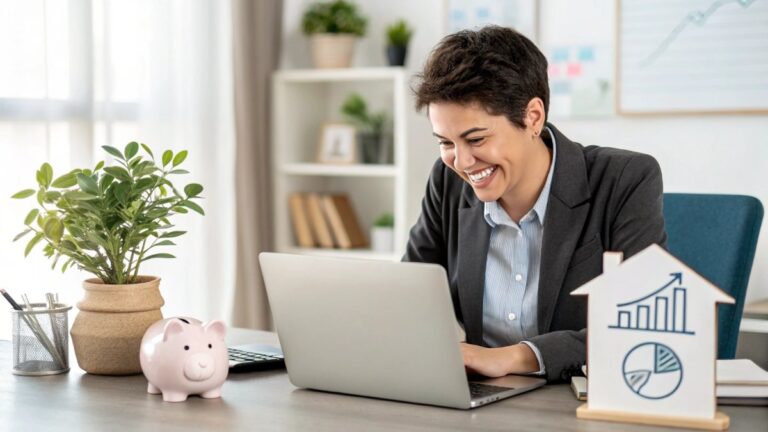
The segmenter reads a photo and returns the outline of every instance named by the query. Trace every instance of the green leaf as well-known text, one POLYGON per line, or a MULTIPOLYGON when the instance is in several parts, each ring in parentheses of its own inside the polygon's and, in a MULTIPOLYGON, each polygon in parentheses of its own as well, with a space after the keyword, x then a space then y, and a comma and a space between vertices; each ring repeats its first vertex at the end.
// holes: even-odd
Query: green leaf
POLYGON ((125 156, 126 159, 130 159, 138 153, 139 148, 139 144, 136 142, 130 142, 130 143, 126 145, 124 152, 125 156))
POLYGON ((122 204, 126 204, 128 200, 128 196, 130 192, 131 184, 128 182, 121 182, 114 187, 113 192, 115 196, 122 204))
POLYGON ((205 215, 204 211, 201 206, 193 202, 189 201, 185 201, 180 205, 182 205, 202 215, 205 215))
POLYGON ((32 232, 32 229, 28 228, 15 236, 12 241, 14 242, 20 239, 30 232, 32 232))
POLYGON ((156 258, 175 258, 175 256, 171 254, 167 253, 158 253, 149 256, 142 259, 142 262, 148 260, 156 258))
POLYGON ((124 160, 125 160, 122 153, 116 148, 109 146, 106 145, 101 147, 108 153, 119 159, 124 160))
POLYGON ((167 191, 165 187, 161 185, 160 187, 159 185, 160 194, 161 196, 165 196, 167 195, 167 191))
POLYGON ((188 211, 186 208, 178 206, 174 207, 171 209, 177 213, 184 214, 188 213, 188 211))
POLYGON ((70 191, 64 193, 64 198, 68 200, 79 201, 84 201, 91 200, 99 198, 94 195, 80 191, 70 191))
POLYGON ((163 166, 166 166, 169 162, 170 164, 172 157, 173 159, 173 153, 171 150, 167 150, 163 153, 162 158, 162 162, 163 166))
POLYGON ((172 231, 163 234, 158 237, 161 238, 171 238, 178 237, 186 233, 186 231, 172 231))
POLYGON ((30 240, 25 249, 24 256, 28 256, 31 251, 34 247, 42 238, 44 234, 41 232, 39 232, 30 240))
POLYGON ((151 150, 146 144, 142 143, 141 146, 150 156, 154 161, 154 157, 153 154, 151 150))
POLYGON ((98 162, 94 169, 94 172, 96 172, 103 168, 104 166, 104 161, 99 161, 101 162, 98 162))
POLYGON ((37 170, 36 173, 36 180, 38 184, 41 188, 45 188, 45 175, 42 170, 37 170))
POLYGON ((68 188, 73 186, 77 184, 77 179, 75 173, 69 173, 61 176, 52 182, 51 186, 55 188, 68 188))
POLYGON ((169 240, 163 240, 153 245, 156 246, 172 246, 176 245, 173 241, 169 240))
POLYGON ((59 199, 61 195, 61 193, 53 191, 49 191, 44 194, 44 201, 50 203, 52 203, 59 199))
POLYGON ((23 199, 33 195, 37 192, 33 189, 26 189, 21 191, 20 191, 15 194, 11 196, 11 198, 18 199, 23 199))
POLYGON ((92 178, 83 174, 77 174, 77 178, 78 184, 83 191, 90 194, 99 196, 99 189, 96 181, 92 178))
POLYGON ((203 190, 203 186, 199 184, 195 183, 192 183, 185 186, 184 191, 188 197, 194 197, 199 195, 203 190))
POLYGON ((128 171, 121 167, 117 166, 104 167, 104 171, 109 174, 120 180, 127 181, 132 181, 132 178, 128 171))
POLYGON ((173 167, 175 167, 179 165, 186 159, 188 152, 184 150, 180 152, 173 158, 173 167))
POLYGON ((189 171, 182 169, 174 169, 169 172, 169 174, 189 174, 189 171))
POLYGON ((38 209, 34 209, 29 212, 24 221, 24 225, 29 225, 33 223, 38 215, 39 214, 39 210, 38 209))
POLYGON ((53 178, 53 170, 50 164, 46 163, 43 163, 40 169, 43 175, 44 185, 46 188, 50 185, 53 178))
POLYGON ((46 220, 43 229, 43 231, 48 239, 50 239, 54 244, 58 244, 63 234, 63 225, 59 219, 55 217, 51 217, 46 220))

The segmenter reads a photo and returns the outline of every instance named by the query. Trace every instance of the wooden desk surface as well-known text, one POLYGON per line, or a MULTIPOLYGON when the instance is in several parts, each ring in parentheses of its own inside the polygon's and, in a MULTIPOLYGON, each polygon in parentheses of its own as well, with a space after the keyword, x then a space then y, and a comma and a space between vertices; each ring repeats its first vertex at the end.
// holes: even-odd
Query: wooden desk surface
MULTIPOLYGON (((299 389, 291 385, 284 370, 243 374, 231 374, 224 386, 222 398, 209 400, 193 397, 182 403, 164 403, 160 396, 146 394, 146 379, 141 375, 126 377, 110 377, 85 374, 77 367, 72 356, 72 371, 67 374, 44 377, 24 377, 11 374, 11 343, 3 340, 0 344, 0 430, 20 431, 55 430, 63 431, 120 430, 140 431, 239 430, 266 431, 334 431, 449 430, 602 431, 649 431, 680 430, 581 420, 576 419, 575 410, 580 403, 574 397, 568 385, 554 385, 470 411, 424 406, 299 389)), ((767 431, 768 411, 765 407, 745 407, 723 406, 721 410, 731 416, 731 430, 767 431)), ((231 329, 227 339, 231 345, 246 343, 277 343, 277 337, 271 333, 231 329)))

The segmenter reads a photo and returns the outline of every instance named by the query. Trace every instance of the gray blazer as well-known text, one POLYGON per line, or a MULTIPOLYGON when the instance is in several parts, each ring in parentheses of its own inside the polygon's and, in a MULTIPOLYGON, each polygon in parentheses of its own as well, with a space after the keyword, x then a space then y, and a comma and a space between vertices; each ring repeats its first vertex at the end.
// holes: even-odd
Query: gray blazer
MULTIPOLYGON (((586 298, 570 296, 570 292, 602 273, 602 251, 622 251, 625 259, 654 243, 666 247, 667 236, 665 231, 662 210, 662 178, 659 166, 654 158, 644 154, 611 148, 592 146, 585 147, 568 139, 553 126, 548 124, 556 137, 557 154, 544 224, 538 300, 538 335, 529 340, 540 350, 549 381, 565 380, 580 373, 580 367, 586 362, 585 332, 587 307, 586 298)), ((483 216, 484 205, 475 195, 471 187, 439 160, 433 166, 422 203, 422 213, 411 231, 404 260, 441 264, 447 271, 455 313, 465 330, 468 344, 483 345, 483 296, 486 261, 491 231, 483 216)), ((544 140, 551 146, 551 139, 544 140)))

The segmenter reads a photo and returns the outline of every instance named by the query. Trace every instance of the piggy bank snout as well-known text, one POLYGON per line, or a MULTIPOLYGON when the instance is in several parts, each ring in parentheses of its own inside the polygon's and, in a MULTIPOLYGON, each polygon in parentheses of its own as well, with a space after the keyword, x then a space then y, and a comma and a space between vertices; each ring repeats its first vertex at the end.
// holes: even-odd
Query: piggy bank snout
POLYGON ((187 358, 184 364, 184 376, 191 381, 203 381, 208 379, 214 374, 216 367, 214 357, 209 353, 204 352, 200 353, 194 354, 187 358))

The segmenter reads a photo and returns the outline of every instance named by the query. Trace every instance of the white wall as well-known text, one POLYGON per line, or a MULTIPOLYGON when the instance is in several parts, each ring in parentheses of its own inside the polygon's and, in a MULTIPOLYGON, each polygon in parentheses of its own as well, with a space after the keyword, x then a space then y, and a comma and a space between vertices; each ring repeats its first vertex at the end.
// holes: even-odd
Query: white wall
MULTIPOLYGON (((768 116, 763 115, 735 116, 657 116, 637 118, 617 116, 592 120, 552 120, 569 138, 582 144, 619 147, 651 154, 658 160, 662 167, 666 192, 685 192, 746 194, 756 196, 768 207, 768 116)), ((354 66, 385 66, 384 49, 384 27, 399 18, 404 18, 415 27, 416 31, 409 47, 407 67, 416 73, 431 49, 443 37, 445 0, 390 0, 384 1, 358 0, 357 4, 369 18, 368 35, 358 43, 354 66)), ((414 183, 409 195, 410 200, 419 200, 423 191, 429 167, 438 155, 438 150, 424 116, 415 114, 410 120, 409 144, 416 147, 409 174, 414 183)), ((302 68, 311 66, 307 40, 301 33, 300 22, 302 10, 311 2, 305 0, 285 0, 285 8, 282 68, 302 68)), ((763 227, 753 268, 747 301, 768 297, 768 230, 763 227)))

